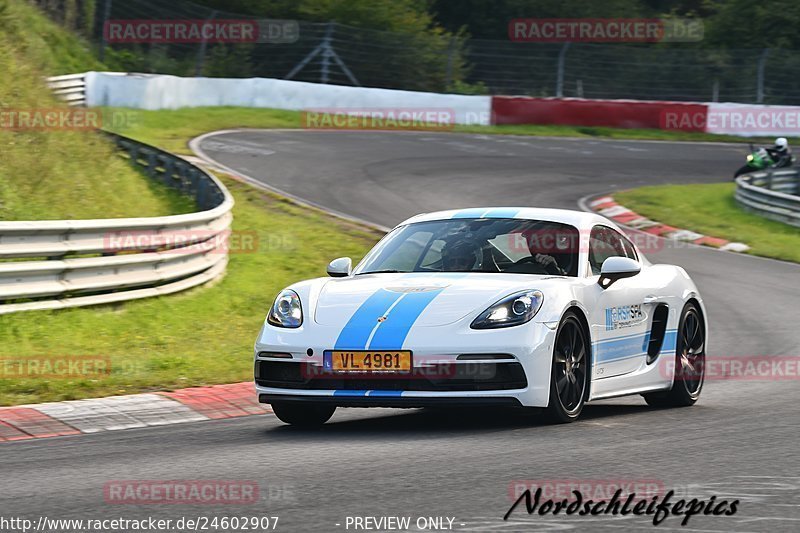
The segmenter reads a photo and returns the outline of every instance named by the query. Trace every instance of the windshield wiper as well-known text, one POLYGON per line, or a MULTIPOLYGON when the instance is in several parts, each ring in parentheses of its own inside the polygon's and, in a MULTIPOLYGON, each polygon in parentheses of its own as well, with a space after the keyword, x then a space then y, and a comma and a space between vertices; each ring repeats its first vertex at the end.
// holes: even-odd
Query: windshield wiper
POLYGON ((359 275, 366 274, 387 273, 409 273, 406 271, 401 271, 393 269, 384 269, 382 270, 378 270, 363 272, 359 273, 359 275))

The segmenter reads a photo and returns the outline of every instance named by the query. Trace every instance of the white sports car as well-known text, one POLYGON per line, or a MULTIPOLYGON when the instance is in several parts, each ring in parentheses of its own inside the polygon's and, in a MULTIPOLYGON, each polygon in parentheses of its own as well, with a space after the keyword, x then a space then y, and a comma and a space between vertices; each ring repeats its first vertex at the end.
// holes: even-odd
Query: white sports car
POLYGON ((543 408, 554 421, 567 422, 577 419, 587 401, 640 393, 650 405, 692 405, 698 398, 703 384, 707 329, 706 312, 695 284, 680 266, 651 264, 613 222, 594 214, 565 210, 522 208, 476 208, 418 215, 397 226, 382 239, 353 270, 350 258, 335 259, 328 267, 329 277, 299 282, 283 290, 276 299, 255 342, 255 381, 259 402, 272 404, 274 412, 284 423, 311 425, 326 423, 337 407, 410 407, 490 405, 543 408))

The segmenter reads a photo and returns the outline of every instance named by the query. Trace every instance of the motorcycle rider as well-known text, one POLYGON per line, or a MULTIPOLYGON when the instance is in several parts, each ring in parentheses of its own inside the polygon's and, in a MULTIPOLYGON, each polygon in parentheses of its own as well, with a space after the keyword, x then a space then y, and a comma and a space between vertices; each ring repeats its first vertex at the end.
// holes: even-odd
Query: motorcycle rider
POLYGON ((787 139, 783 137, 780 137, 775 140, 775 145, 771 148, 766 148, 766 150, 774 162, 773 168, 781 168, 790 166, 794 160, 790 149, 789 148, 787 139))

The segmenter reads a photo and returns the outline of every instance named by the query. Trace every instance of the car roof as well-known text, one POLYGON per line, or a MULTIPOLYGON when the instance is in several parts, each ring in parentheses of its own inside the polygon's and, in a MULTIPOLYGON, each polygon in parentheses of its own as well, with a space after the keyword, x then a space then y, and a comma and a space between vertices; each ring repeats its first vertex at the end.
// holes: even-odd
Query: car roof
POLYGON ((622 231, 612 221, 594 213, 575 210, 544 208, 520 207, 476 207, 427 213, 414 216, 402 222, 400 226, 414 223, 450 219, 506 218, 541 220, 571 225, 580 230, 589 229, 598 224, 609 226, 617 230, 622 231))

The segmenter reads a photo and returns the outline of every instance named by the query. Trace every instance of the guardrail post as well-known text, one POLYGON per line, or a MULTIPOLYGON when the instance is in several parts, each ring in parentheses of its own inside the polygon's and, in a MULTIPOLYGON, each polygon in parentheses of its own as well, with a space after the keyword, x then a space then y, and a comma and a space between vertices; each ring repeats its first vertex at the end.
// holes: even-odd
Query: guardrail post
POLYGON ((450 39, 448 47, 446 67, 445 80, 445 91, 452 85, 454 56, 456 51, 457 38, 453 35, 450 39))
POLYGON ((571 43, 569 42, 565 42, 560 49, 558 57, 557 74, 556 93, 556 97, 563 98, 564 77, 565 73, 565 60, 568 49, 571 43))
MULTIPOLYGON (((202 75, 202 73, 207 47, 207 40, 204 32, 202 36, 202 41, 199 47, 195 67, 195 77, 198 77, 202 75)), ((217 10, 213 10, 205 22, 209 22, 213 20, 217 14, 217 10)))
POLYGON ((132 145, 128 145, 126 150, 131 160, 132 164, 137 165, 138 163, 139 154, 139 150, 137 146, 132 145))
POLYGON ((146 154, 148 164, 147 162, 146 168, 148 175, 153 176, 156 174, 157 160, 157 154, 152 151, 148 151, 146 154))
POLYGON ((765 67, 770 48, 764 48, 759 59, 757 70, 757 88, 756 103, 762 104, 764 100, 765 67))
POLYGON ((105 59, 105 51, 107 44, 105 25, 109 19, 112 5, 112 0, 105 0, 105 3, 103 13, 103 18, 101 22, 101 43, 99 53, 99 59, 102 63, 105 59))
POLYGON ((164 168, 163 179, 162 177, 164 183, 169 186, 174 187, 175 184, 173 175, 174 173, 174 168, 172 160, 168 158, 162 157, 161 159, 162 167, 164 168))
POLYGON ((322 54, 321 68, 320 83, 325 84, 329 83, 329 67, 331 55, 330 53, 331 49, 331 44, 330 46, 333 30, 333 23, 329 22, 326 27, 322 45, 323 49, 322 54))
POLYGON ((209 191, 208 181, 199 176, 198 181, 196 199, 196 203, 200 209, 206 209, 208 204, 208 189, 209 191))
POLYGON ((190 183, 190 189, 195 196, 196 196, 199 189, 199 184, 202 180, 198 172, 193 169, 189 168, 184 171, 190 183))

